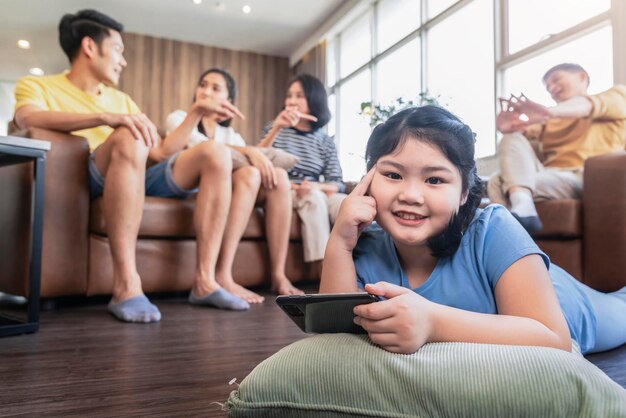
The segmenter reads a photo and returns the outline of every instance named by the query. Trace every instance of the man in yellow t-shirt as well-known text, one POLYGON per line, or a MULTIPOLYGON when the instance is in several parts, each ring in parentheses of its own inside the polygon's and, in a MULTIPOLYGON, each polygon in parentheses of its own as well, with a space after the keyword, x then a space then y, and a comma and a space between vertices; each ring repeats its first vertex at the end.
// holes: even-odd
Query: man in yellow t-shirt
POLYGON ((617 85, 606 91, 595 95, 588 95, 589 75, 579 64, 564 63, 555 66, 546 72, 543 78, 546 88, 557 104, 552 107, 545 107, 528 99, 523 95, 500 101, 502 108, 496 119, 497 129, 504 134, 498 150, 500 171, 490 178, 488 186, 488 196, 494 202, 504 204, 529 232, 535 232, 543 228, 533 202, 545 200, 582 197, 584 163, 587 158, 624 149, 626 145, 626 86, 617 85), (537 140, 539 144, 538 156, 527 140, 537 140))
MULTIPOLYGON (((126 322, 155 322, 160 320, 161 312, 144 296, 135 259, 136 242, 147 185, 177 196, 198 193, 194 219, 198 252, 196 275, 190 298, 191 303, 228 309, 248 309, 247 302, 221 288, 215 277, 215 269, 230 207, 232 165, 231 154, 226 146, 211 141, 196 147, 174 167, 173 159, 168 159, 168 144, 188 140, 175 132, 165 140, 161 140, 154 125, 127 95, 115 89, 122 71, 127 64, 123 56, 122 24, 96 10, 85 10, 63 16, 59 25, 60 44, 72 64, 67 73, 43 77, 26 77, 17 82, 15 121, 20 128, 36 127, 69 132, 86 137, 92 150, 89 162, 89 183, 91 198, 102 196, 104 216, 113 259, 113 280, 112 299, 107 308, 115 317, 126 322), (158 162, 145 171, 148 157, 158 162)), ((206 98, 198 109, 198 117, 215 113, 227 119, 241 113, 231 104, 206 98)))
MULTIPOLYGON (((30 106, 50 111, 72 113, 75 118, 78 114, 89 115, 100 115, 103 124, 85 129, 74 129, 71 133, 87 138, 91 152, 102 144, 113 133, 114 129, 110 124, 111 120, 105 121, 106 117, 114 120, 115 116, 106 114, 116 114, 120 116, 137 115, 141 113, 138 107, 129 96, 114 88, 101 83, 97 84, 97 93, 93 93, 82 90, 69 79, 69 73, 65 73, 40 77, 30 76, 22 78, 16 86, 15 92, 17 113, 16 117, 21 118, 30 106)), ((138 122, 138 126, 140 130, 142 123, 138 122)))
POLYGON ((122 25, 113 19, 96 11, 86 10, 74 15, 64 15, 59 25, 60 44, 72 65, 67 73, 43 77, 27 77, 18 81, 15 91, 16 100, 15 123, 22 128, 35 127, 76 133, 87 137, 92 153, 89 161, 90 193, 92 198, 103 195, 104 213, 112 252, 114 277, 113 294, 109 309, 119 319, 129 322, 155 322, 160 320, 161 315, 157 307, 150 302, 143 293, 135 262, 135 247, 144 199, 144 180, 146 163, 150 150, 158 147, 160 139, 154 125, 127 95, 115 89, 126 62, 123 56, 122 25))

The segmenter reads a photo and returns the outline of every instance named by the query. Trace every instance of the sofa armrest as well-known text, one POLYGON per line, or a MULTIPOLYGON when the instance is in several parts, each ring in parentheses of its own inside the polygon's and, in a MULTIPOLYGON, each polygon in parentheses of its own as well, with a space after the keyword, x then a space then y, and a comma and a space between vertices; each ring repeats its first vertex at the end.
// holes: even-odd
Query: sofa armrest
POLYGON ((590 158, 585 162, 583 204, 584 244, 583 253, 584 282, 593 288, 604 291, 613 291, 626 286, 626 218, 626 150, 590 158))
MULTIPOLYGON (((51 148, 47 155, 46 164, 42 256, 41 297, 47 297, 74 294, 84 294, 87 286, 89 205, 88 167, 89 149, 88 143, 84 138, 54 131, 34 128, 17 132, 12 135, 44 140, 51 142, 51 148)), ((14 182, 15 187, 30 191, 29 174, 22 172, 18 181, 14 182)), ((26 293, 28 281, 24 277, 22 294, 26 293)), ((30 234, 30 226, 20 234, 30 234)), ((23 217, 29 217, 29 209, 23 212, 23 217)), ((31 225, 24 220, 20 220, 20 224, 31 225)), ((32 167, 24 167, 27 169, 32 171, 32 167)), ((19 203, 23 206, 24 198, 19 203)))

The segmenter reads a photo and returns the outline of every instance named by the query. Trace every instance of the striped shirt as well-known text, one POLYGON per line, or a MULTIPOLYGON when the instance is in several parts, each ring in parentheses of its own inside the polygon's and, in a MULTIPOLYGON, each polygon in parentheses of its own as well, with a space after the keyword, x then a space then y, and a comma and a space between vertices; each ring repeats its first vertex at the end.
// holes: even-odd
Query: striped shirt
MULTIPOLYGON (((320 129, 309 132, 300 131, 294 128, 282 128, 277 135, 272 146, 299 157, 300 161, 288 172, 290 180, 295 181, 309 180, 310 181, 332 183, 336 184, 342 193, 345 189, 341 167, 339 163, 337 152, 333 139, 320 129)), ((268 133, 272 125, 268 124, 263 131, 263 138, 268 133)))

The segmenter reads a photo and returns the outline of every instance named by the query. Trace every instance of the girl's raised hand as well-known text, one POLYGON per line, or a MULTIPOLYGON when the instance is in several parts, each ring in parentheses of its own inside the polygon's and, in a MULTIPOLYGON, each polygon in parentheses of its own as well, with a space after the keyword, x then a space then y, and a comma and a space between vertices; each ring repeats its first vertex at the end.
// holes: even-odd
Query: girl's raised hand
POLYGON ((299 112, 296 108, 291 107, 287 107, 278 114, 274 122, 274 126, 281 128, 285 128, 292 127, 296 126, 300 121, 300 119, 304 119, 310 121, 315 122, 318 120, 315 116, 308 114, 299 112))
POLYGON ((367 195, 368 190, 377 167, 373 167, 346 198, 341 205, 340 209, 331 234, 343 242, 345 251, 352 251, 356 245, 358 239, 363 229, 372 223, 376 215, 376 202, 374 198, 367 195))
POLYGON ((198 99, 194 104, 194 108, 198 110, 204 117, 216 113, 220 122, 237 116, 243 120, 245 120, 245 116, 243 114, 234 104, 227 100, 215 100, 211 98, 198 99))
POLYGON ((370 294, 383 297, 387 300, 379 302, 356 306, 353 311, 356 316, 354 322, 364 328, 373 342, 388 351, 396 353, 412 354, 429 340, 433 329, 432 321, 434 306, 436 305, 409 289, 386 282, 379 282, 375 284, 365 284, 365 290, 370 294))

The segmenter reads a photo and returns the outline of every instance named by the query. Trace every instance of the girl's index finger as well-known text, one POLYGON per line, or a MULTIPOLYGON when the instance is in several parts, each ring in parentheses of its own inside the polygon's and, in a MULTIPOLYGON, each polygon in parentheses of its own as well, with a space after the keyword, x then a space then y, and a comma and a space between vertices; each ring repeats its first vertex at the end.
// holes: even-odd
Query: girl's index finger
POLYGON ((350 195, 360 196, 364 196, 367 192, 371 183, 373 177, 376 170, 376 165, 370 169, 370 170, 354 188, 350 195))
POLYGON ((310 121, 317 122, 318 120, 315 116, 307 114, 301 113, 300 112, 299 117, 302 119, 308 120, 310 121))
POLYGON ((230 102, 224 102, 223 105, 225 107, 232 111, 232 112, 243 120, 245 120, 245 116, 235 105, 230 102))

